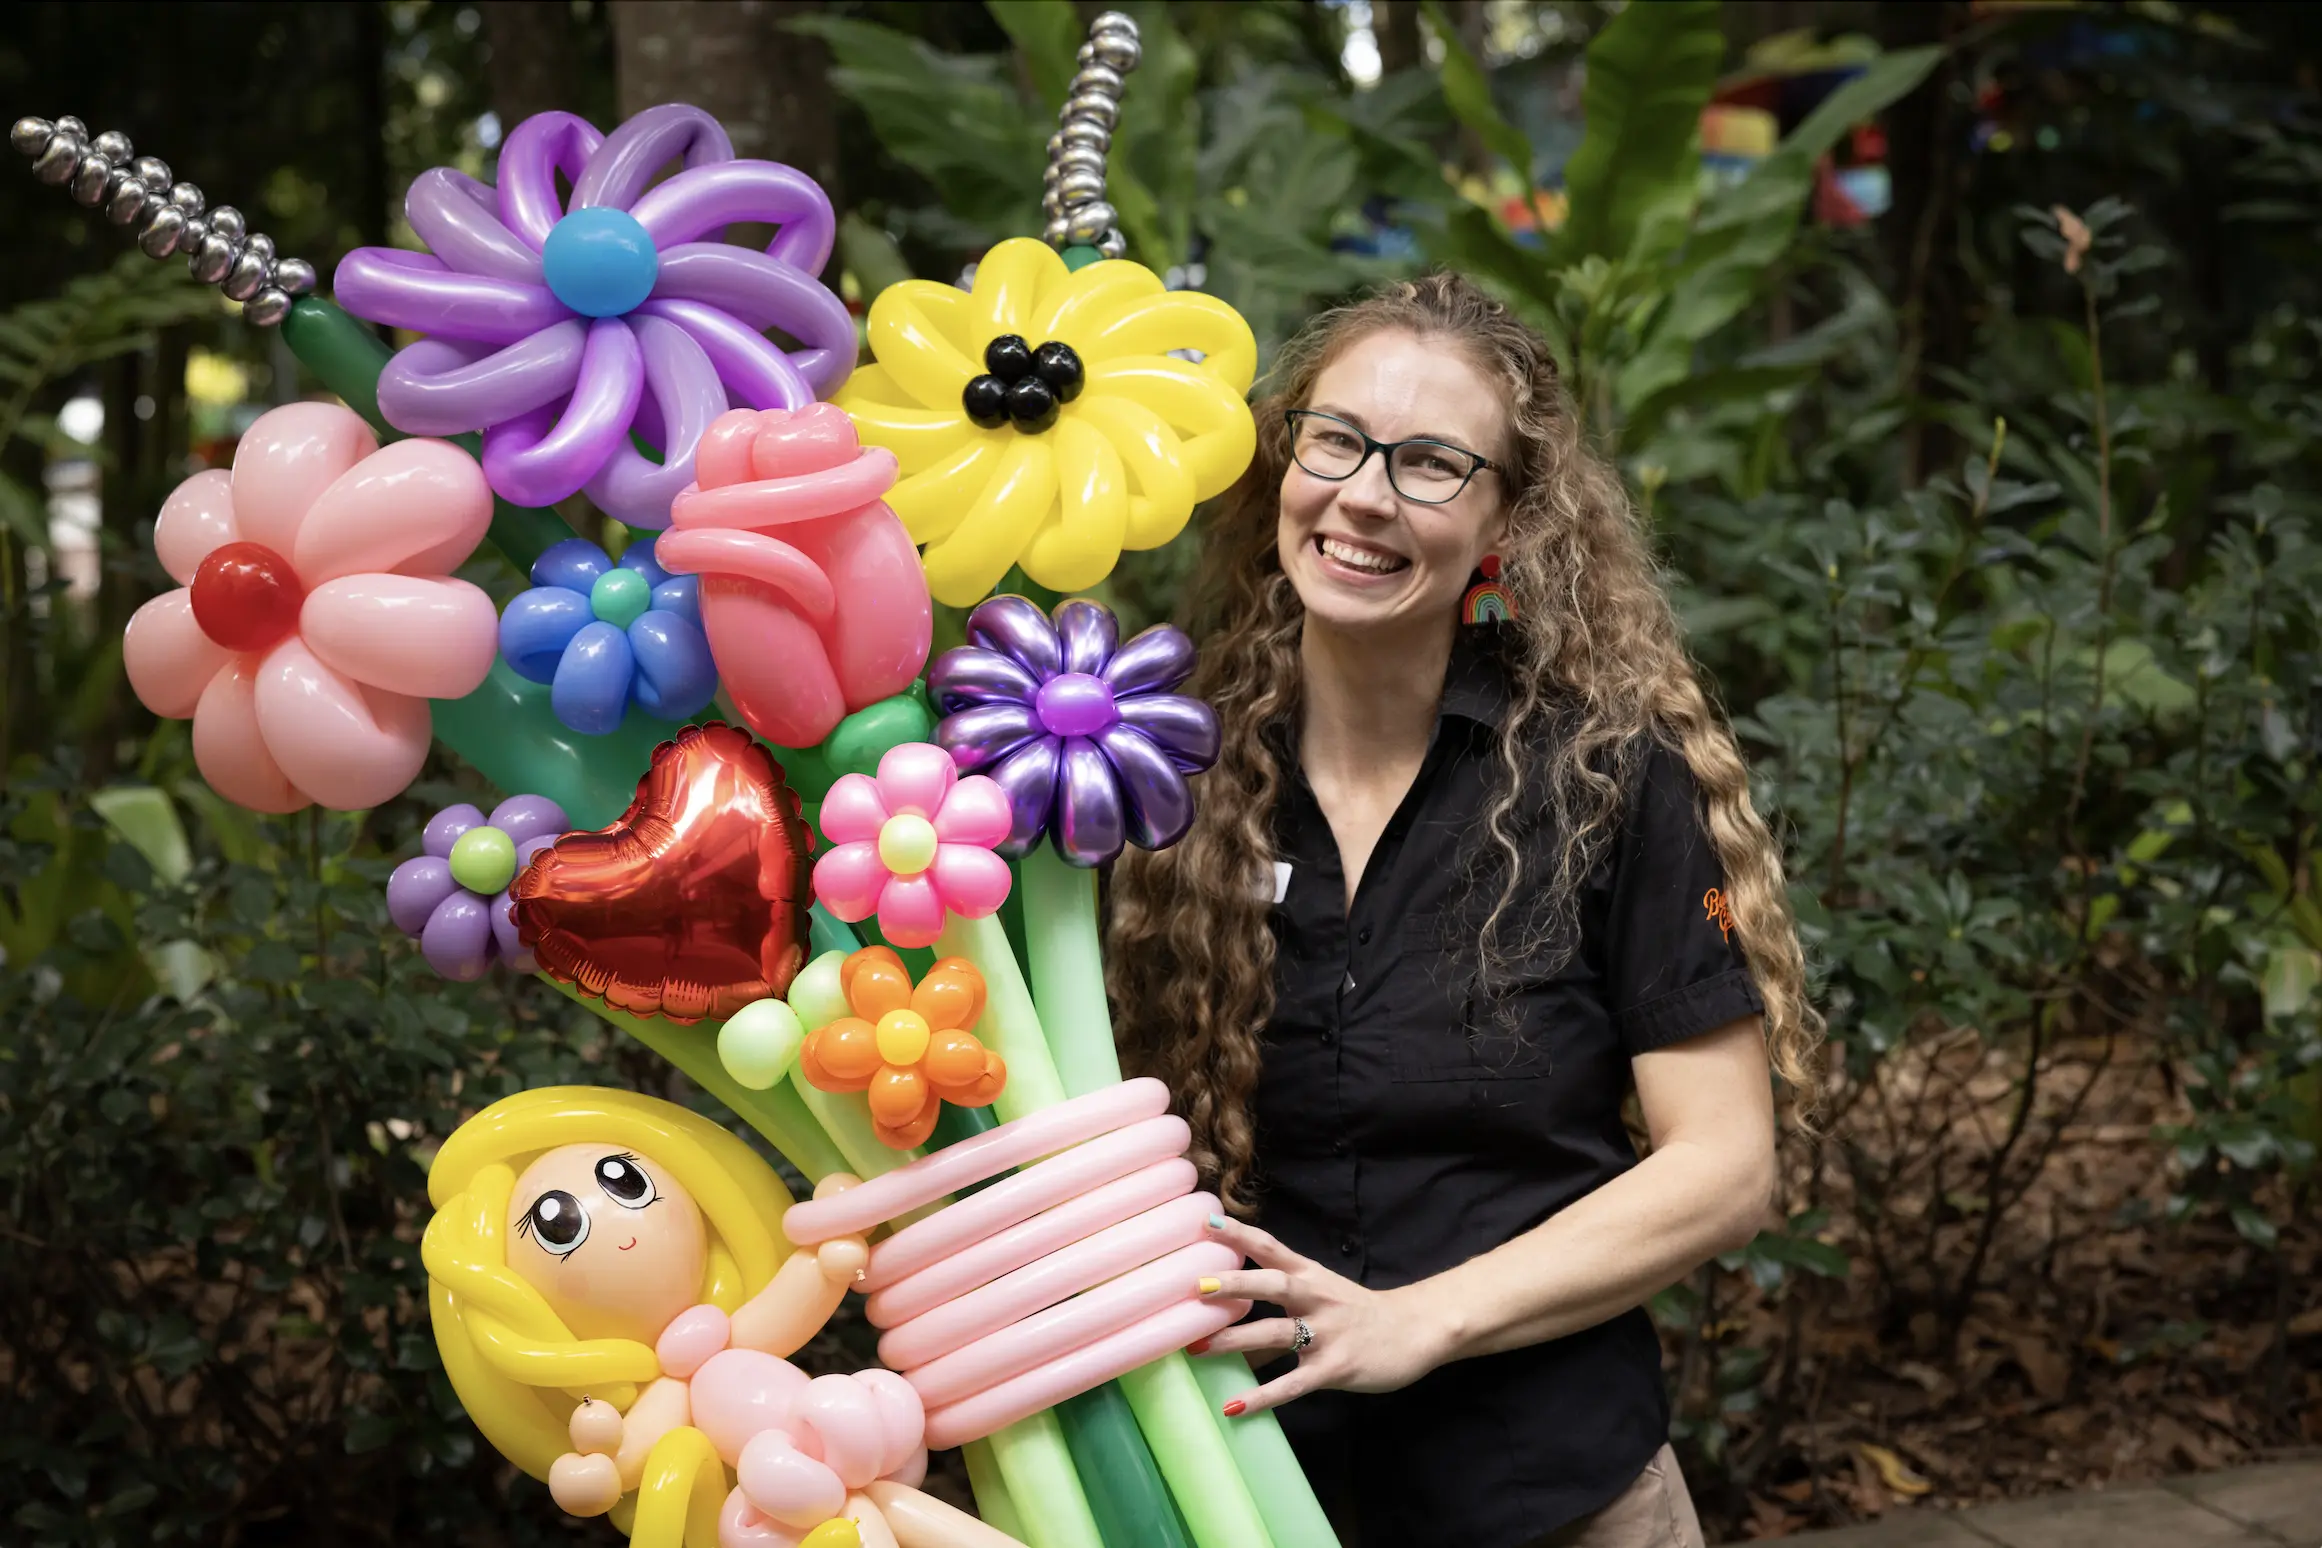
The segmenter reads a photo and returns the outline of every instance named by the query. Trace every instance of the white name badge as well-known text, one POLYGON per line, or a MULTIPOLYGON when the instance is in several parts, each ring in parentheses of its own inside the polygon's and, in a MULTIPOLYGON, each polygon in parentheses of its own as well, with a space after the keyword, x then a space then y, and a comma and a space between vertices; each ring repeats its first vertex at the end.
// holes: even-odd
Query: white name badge
POLYGON ((1293 867, 1288 862, 1273 862, 1273 887, 1272 902, 1278 906, 1286 900, 1293 871, 1293 867))

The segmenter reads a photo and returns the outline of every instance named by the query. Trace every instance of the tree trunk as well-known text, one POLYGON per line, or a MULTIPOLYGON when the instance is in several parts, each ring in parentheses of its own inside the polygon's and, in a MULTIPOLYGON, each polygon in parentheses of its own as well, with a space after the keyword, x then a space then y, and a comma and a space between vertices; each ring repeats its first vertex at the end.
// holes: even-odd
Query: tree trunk
POLYGON ((654 104, 685 101, 719 118, 739 155, 780 161, 812 176, 839 203, 836 107, 828 79, 829 57, 820 40, 787 30, 787 21, 825 9, 804 0, 611 0, 618 102, 623 118, 654 104))
POLYGON ((480 7, 489 55, 489 87, 492 106, 504 133, 521 120, 552 109, 578 110, 573 94, 577 63, 569 0, 487 0, 480 7))
POLYGON ((1420 0, 1372 0, 1373 29, 1383 76, 1419 67, 1423 61, 1419 28, 1420 0))

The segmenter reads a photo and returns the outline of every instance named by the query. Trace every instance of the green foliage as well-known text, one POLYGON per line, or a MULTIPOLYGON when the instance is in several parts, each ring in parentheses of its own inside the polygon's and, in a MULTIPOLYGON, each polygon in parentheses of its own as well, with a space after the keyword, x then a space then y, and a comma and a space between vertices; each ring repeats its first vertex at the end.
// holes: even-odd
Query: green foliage
MULTIPOLYGON (((25 302, 0 316, 0 452, 21 437, 45 446, 59 434, 52 420, 32 412, 44 388, 98 362, 151 345, 158 330, 218 311, 216 292, 195 284, 180 265, 157 264, 134 249, 121 255, 108 270, 72 280, 59 296, 25 302)), ((48 540, 43 494, 0 472, 0 522, 28 545, 45 546, 48 540)))
MULTIPOLYGON (((1491 284, 1548 336, 1590 427, 1654 482, 1719 470, 1736 489, 1747 484, 1742 443, 1698 422, 1703 410, 1741 404, 1746 422, 1769 391, 1801 385, 1829 356, 1793 345, 1777 362, 1738 362, 1704 374, 1699 353, 1778 273, 1796 238, 1816 162, 1844 132, 1910 92, 1933 69, 1941 51, 1924 47, 1879 58, 1830 97, 1745 179, 1700 196, 1697 122, 1714 85, 1724 43, 1716 4, 1687 2, 1626 7, 1592 40, 1587 50, 1586 134, 1565 173, 1568 206, 1564 224, 1542 250, 1522 247, 1480 208, 1454 208, 1432 238, 1434 256, 1491 284), (1698 427, 1672 444, 1663 434, 1686 411, 1698 427)), ((1451 27, 1438 23, 1446 54, 1445 95, 1453 111, 1501 155, 1529 170, 1532 148, 1493 106, 1480 69, 1451 27)))
MULTIPOLYGON (((1334 251, 1330 241, 1380 179, 1443 190, 1442 178, 1417 145, 1441 121, 1433 79, 1417 71, 1356 98, 1278 37, 1237 72, 1205 81, 1204 62, 1179 24, 1195 20, 1163 4, 1127 5, 1142 30, 1142 60, 1130 80, 1108 162, 1108 191, 1135 259, 1163 272, 1206 252, 1204 287, 1247 316, 1265 352, 1316 307, 1392 271, 1387 264, 1334 251)), ((968 256, 1006 237, 1037 235, 1044 147, 1084 30, 1063 0, 1019 0, 990 7, 1016 47, 1008 54, 947 56, 902 32, 873 23, 824 15, 791 23, 826 39, 838 64, 833 83, 868 115, 887 152, 927 180, 937 203, 882 212, 894 234, 931 238, 968 256)), ((1249 8, 1259 23, 1274 18, 1271 7, 1249 8)))

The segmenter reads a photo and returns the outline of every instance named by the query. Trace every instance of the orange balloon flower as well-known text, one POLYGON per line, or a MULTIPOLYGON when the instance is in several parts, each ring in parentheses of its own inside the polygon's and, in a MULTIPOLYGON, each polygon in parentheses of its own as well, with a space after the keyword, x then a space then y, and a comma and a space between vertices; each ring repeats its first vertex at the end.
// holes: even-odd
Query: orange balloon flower
POLYGON ((915 988, 900 957, 887 946, 869 946, 850 954, 841 967, 841 986, 854 1015, 834 1020, 806 1037, 799 1054, 799 1069, 813 1086, 828 1093, 865 1091, 878 1138, 896 1150, 923 1145, 933 1130, 944 1100, 963 1107, 987 1107, 1006 1086, 1006 1066, 998 1054, 985 1048, 972 1029, 982 1014, 987 990, 980 972, 963 957, 938 960, 915 988))

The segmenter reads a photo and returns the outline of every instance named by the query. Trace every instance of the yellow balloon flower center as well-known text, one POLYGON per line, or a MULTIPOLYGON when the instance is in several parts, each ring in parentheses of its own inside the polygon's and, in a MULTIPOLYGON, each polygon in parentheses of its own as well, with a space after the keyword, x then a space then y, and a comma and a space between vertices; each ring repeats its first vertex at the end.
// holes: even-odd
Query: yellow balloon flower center
POLYGON ((906 814, 888 818, 881 828, 878 844, 881 861, 890 872, 897 875, 916 875, 928 869, 937 854, 938 836, 931 822, 917 815, 906 814))
POLYGON ((898 1009, 883 1014, 876 1025, 876 1040, 882 1060, 891 1067, 908 1068, 917 1065, 925 1055, 931 1038, 931 1031, 924 1017, 912 1010, 898 1009))

